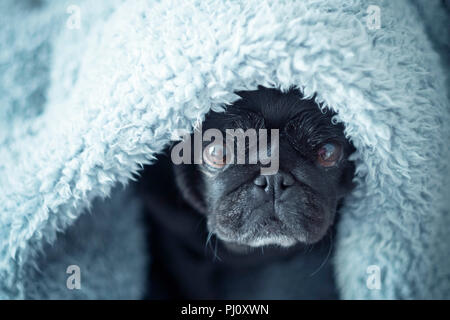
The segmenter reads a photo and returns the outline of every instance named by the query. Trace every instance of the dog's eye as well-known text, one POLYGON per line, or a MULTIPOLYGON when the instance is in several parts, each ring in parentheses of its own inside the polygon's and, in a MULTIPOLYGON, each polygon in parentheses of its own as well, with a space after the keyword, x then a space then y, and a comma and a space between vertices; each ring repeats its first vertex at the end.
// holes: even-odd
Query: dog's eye
POLYGON ((207 165, 211 166, 211 167, 219 169, 224 167, 226 164, 226 147, 220 144, 214 144, 206 147, 203 152, 203 159, 207 165))
POLYGON ((317 161, 321 166, 326 167, 331 167, 335 165, 341 159, 342 153, 342 147, 339 145, 335 143, 324 143, 320 148, 317 153, 317 161))

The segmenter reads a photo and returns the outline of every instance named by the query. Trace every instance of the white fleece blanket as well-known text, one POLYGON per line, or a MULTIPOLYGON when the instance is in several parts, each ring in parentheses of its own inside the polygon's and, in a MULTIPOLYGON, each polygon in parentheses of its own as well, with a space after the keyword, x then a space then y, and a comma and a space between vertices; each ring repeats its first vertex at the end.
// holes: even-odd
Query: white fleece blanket
POLYGON ((73 7, 70 1, 8 1, 0 3, 0 298, 141 298, 145 289, 149 257, 139 213, 139 201, 130 189, 112 188, 118 184, 125 184, 171 140, 176 129, 191 129, 211 109, 218 111, 236 100, 235 90, 255 89, 259 85, 284 89, 296 85, 308 98, 317 93, 317 101, 339 113, 337 119, 345 124, 346 134, 356 147, 356 188, 344 205, 333 261, 341 298, 450 298, 449 128, 448 71, 441 49, 448 45, 448 16, 441 1, 394 1, 260 1, 181 0, 149 1, 77 1, 73 7), (66 268, 77 264, 82 271, 82 290, 68 290, 66 268), (370 19, 369 6, 375 4, 380 10, 380 26, 370 19), (94 200, 110 196, 110 201, 94 200), (438 24, 445 27, 436 33, 438 24))

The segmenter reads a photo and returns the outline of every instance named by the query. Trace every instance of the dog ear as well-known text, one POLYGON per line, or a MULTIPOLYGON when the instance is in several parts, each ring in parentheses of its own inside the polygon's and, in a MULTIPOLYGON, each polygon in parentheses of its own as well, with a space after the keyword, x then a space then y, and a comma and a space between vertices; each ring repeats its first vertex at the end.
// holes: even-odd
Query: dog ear
MULTIPOLYGON (((354 188, 355 184, 353 180, 355 173, 355 165, 354 161, 347 160, 345 164, 345 166, 340 178, 338 195, 338 199, 340 199, 344 197, 350 193, 354 188)), ((349 151, 347 151, 349 155, 350 155, 357 150, 353 146, 350 141, 349 144, 349 151)))
MULTIPOLYGON (((203 184, 203 180, 196 167, 194 163, 194 152, 191 152, 191 164, 174 164, 172 161, 172 168, 174 175, 175 181, 180 192, 184 200, 195 209, 201 213, 206 214, 207 212, 206 204, 201 196, 201 190, 204 186, 203 184)), ((174 143, 168 148, 168 152, 169 158, 172 153, 172 150, 176 143, 174 143)), ((191 135, 191 150, 193 150, 193 135, 191 135)))
POLYGON ((201 195, 201 188, 203 188, 203 180, 198 171, 195 167, 195 165, 189 165, 181 164, 179 165, 173 165, 173 169, 175 177, 175 181, 182 196, 192 207, 201 213, 207 214, 207 208, 205 203, 201 195))

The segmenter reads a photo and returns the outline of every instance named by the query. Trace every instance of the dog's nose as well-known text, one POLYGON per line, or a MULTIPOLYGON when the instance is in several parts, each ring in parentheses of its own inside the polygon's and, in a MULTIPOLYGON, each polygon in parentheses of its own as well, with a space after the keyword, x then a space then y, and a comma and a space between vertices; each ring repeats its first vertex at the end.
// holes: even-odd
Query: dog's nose
POLYGON ((273 175, 260 175, 254 180, 254 184, 258 187, 262 189, 267 192, 271 192, 272 190, 276 192, 280 192, 284 190, 293 185, 295 181, 293 176, 289 173, 284 172, 280 171, 273 175))

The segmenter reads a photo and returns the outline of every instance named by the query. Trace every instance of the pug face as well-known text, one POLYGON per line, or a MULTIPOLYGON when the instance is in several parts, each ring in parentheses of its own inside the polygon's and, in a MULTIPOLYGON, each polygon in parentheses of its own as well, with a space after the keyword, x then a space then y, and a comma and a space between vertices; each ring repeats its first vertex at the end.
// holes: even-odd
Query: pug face
POLYGON ((340 124, 332 124, 332 118, 335 114, 330 111, 322 112, 314 101, 302 99, 301 95, 296 89, 283 93, 277 90, 260 87, 254 91, 244 91, 236 93, 242 98, 227 108, 226 113, 208 113, 201 130, 216 129, 226 136, 229 129, 277 130, 278 134, 277 141, 268 138, 267 154, 277 153, 277 170, 268 174, 263 174, 261 169, 268 165, 249 161, 255 156, 251 141, 246 141, 244 150, 246 163, 236 163, 238 149, 235 145, 230 149, 230 143, 204 141, 202 145, 202 162, 197 164, 182 164, 174 166, 178 187, 187 201, 206 216, 209 231, 227 244, 241 246, 257 247, 268 245, 291 246, 298 243, 311 244, 321 240, 333 223, 338 201, 351 191, 354 171, 354 165, 347 158, 355 150, 344 135, 344 127, 340 124))

